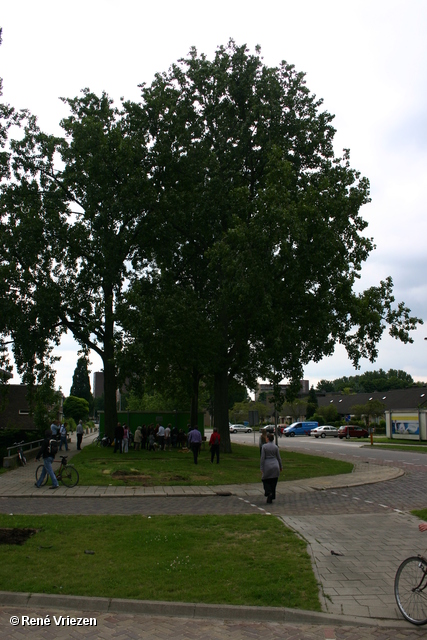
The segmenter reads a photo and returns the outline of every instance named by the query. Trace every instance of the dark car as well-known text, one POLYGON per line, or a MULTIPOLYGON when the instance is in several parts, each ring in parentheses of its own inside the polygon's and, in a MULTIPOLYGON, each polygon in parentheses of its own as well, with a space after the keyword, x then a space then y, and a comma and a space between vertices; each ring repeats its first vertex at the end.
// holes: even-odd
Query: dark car
MULTIPOLYGON (((276 431, 275 426, 276 425, 264 425, 261 430, 262 431, 266 433, 271 433, 275 434, 276 431)), ((281 433, 279 429, 278 428, 278 433, 279 437, 281 437, 281 433)))
POLYGON ((354 437, 360 438, 370 436, 367 430, 361 427, 353 425, 346 425, 340 427, 338 431, 338 435, 340 439, 354 437))
POLYGON ((261 427, 261 431, 262 430, 266 432, 269 432, 274 433, 275 431, 275 426, 273 425, 268 424, 261 427))

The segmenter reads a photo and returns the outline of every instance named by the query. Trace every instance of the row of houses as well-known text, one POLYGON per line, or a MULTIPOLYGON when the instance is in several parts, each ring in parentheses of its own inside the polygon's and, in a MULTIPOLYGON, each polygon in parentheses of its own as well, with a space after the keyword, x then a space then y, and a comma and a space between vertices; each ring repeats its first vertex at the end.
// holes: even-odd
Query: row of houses
MULTIPOLYGON (((427 386, 415 386, 411 388, 349 394, 345 394, 334 392, 316 392, 318 407, 334 406, 341 420, 345 419, 349 422, 354 414, 354 407, 358 405, 364 406, 375 400, 384 406, 384 412, 383 416, 377 416, 377 421, 381 418, 386 420, 386 432, 389 437, 405 438, 409 440, 427 440, 427 386)), ((301 390, 298 399, 291 405, 284 404, 278 417, 281 422, 305 419, 306 404, 303 400, 307 395, 308 381, 301 381, 301 390)), ((272 387, 268 385, 260 385, 256 395, 257 400, 272 393, 272 387)), ((274 407, 270 405, 269 408, 272 420, 274 416, 274 407)), ((283 385, 283 390, 287 389, 283 385)))
MULTIPOLYGON (((373 392, 350 394, 345 394, 330 392, 317 394, 318 407, 334 406, 341 418, 351 420, 354 405, 365 405, 370 401, 379 401, 384 407, 384 417, 386 421, 387 436, 394 437, 427 440, 426 416, 427 412, 427 386, 421 387, 416 386, 404 389, 397 389, 384 392, 373 392)), ((15 385, 8 382, 3 385, 3 391, 0 400, 0 429, 11 428, 23 430, 31 430, 35 428, 28 403, 27 396, 27 387, 23 385, 15 385)), ((271 386, 267 384, 261 384, 256 393, 257 400, 263 398, 268 405, 268 397, 272 392, 271 386)), ((101 395, 103 388, 103 373, 97 372, 94 382, 94 389, 101 395)), ((289 420, 291 414, 289 406, 285 404, 279 417, 281 421, 289 420)), ((309 388, 309 382, 304 379, 301 383, 300 399, 307 396, 309 388)), ((305 405, 302 401, 298 410, 298 400, 296 404, 299 415, 298 419, 304 419, 305 405)), ((281 385, 282 391, 286 391, 286 385, 281 385)), ((294 405, 292 418, 296 419, 294 405)), ((273 408, 270 404, 270 413, 273 414, 273 408)))
POLYGON ((386 423, 386 435, 391 438, 397 437, 409 440, 427 440, 427 387, 415 387, 403 389, 398 389, 381 392, 360 393, 352 395, 344 395, 328 393, 318 397, 318 403, 319 407, 332 405, 336 408, 340 416, 350 419, 353 412, 352 408, 357 405, 364 406, 375 400, 384 406, 384 416, 386 423))

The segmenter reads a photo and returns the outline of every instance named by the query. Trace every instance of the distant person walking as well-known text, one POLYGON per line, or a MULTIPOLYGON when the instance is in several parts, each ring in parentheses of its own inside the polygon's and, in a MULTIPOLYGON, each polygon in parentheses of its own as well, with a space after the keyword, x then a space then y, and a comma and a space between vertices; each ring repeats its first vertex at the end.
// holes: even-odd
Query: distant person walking
POLYGON ((200 432, 197 426, 193 426, 195 427, 189 432, 188 437, 188 442, 193 453, 193 458, 196 465, 198 464, 198 456, 200 449, 202 441, 202 437, 200 432))
POLYGON ((77 450, 81 450, 81 445, 83 436, 83 432, 84 432, 82 420, 80 420, 76 428, 77 442, 77 450))
POLYGON ((166 428, 165 429, 165 450, 170 450, 171 442, 171 424, 168 424, 166 428))
POLYGON ((124 425, 123 428, 122 450, 123 453, 128 453, 129 449, 129 439, 130 433, 129 429, 127 425, 124 425))
POLYGON ((139 450, 141 449, 142 437, 142 430, 141 426, 138 426, 135 432, 134 441, 134 448, 135 450, 139 450))
POLYGON ((64 446, 66 451, 68 451, 67 434, 67 423, 65 423, 61 425, 60 430, 60 440, 59 451, 62 451, 62 447, 64 446))
POLYGON ((278 447, 274 443, 274 435, 270 432, 267 436, 268 440, 267 444, 263 445, 261 451, 260 469, 261 471, 265 495, 267 498, 267 503, 271 504, 276 497, 276 488, 280 472, 282 471, 282 463, 278 447))
POLYGON ((218 432, 217 428, 214 428, 212 434, 210 438, 209 444, 211 452, 211 463, 213 463, 215 455, 217 460, 217 464, 219 464, 220 444, 220 435, 218 432))
POLYGON ((117 452, 122 453, 122 444, 124 433, 124 429, 120 422, 118 423, 115 429, 115 441, 113 454, 117 452))
POLYGON ((261 430, 261 432, 259 438, 259 445, 260 455, 261 457, 262 449, 263 445, 267 443, 268 439, 267 438, 267 434, 265 430, 261 430))
POLYGON ((164 450, 165 444, 165 429, 162 425, 158 425, 157 435, 157 439, 160 450, 164 450))
POLYGON ((54 438, 58 439, 60 429, 59 426, 58 421, 52 421, 52 423, 50 429, 51 433, 54 438))

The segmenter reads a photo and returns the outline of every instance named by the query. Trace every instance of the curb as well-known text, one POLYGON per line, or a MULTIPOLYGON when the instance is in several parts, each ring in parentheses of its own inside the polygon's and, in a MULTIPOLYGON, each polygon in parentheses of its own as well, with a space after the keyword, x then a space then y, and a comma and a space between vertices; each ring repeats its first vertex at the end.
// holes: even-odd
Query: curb
POLYGON ((63 609, 71 610, 75 613, 80 612, 89 612, 126 614, 163 617, 175 617, 208 619, 239 620, 258 622, 295 623, 299 624, 353 626, 399 628, 408 628, 408 624, 404 620, 386 619, 375 619, 343 615, 332 615, 320 612, 282 608, 270 607, 219 605, 199 603, 185 603, 162 601, 150 601, 73 596, 50 594, 33 594, 17 592, 6 592, 0 591, 0 598, 1 606, 34 608, 63 609))

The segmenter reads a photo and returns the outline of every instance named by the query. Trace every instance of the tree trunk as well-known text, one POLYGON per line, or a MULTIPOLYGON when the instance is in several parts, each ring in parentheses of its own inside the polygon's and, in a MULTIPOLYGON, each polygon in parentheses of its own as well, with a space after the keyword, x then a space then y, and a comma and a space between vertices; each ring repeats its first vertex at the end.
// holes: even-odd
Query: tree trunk
POLYGON ((221 450, 227 453, 231 453, 231 445, 229 429, 228 402, 228 373, 227 370, 215 373, 214 384, 214 426, 217 428, 221 438, 221 450))
POLYGON ((196 366, 193 366, 192 373, 192 393, 191 402, 190 423, 192 427, 198 424, 198 406, 199 386, 200 376, 196 366))
POLYGON ((112 439, 114 438, 114 432, 117 425, 117 412, 116 393, 117 389, 116 368, 114 346, 114 331, 113 308, 113 296, 112 289, 107 293, 105 290, 105 323, 104 346, 103 362, 104 366, 104 398, 105 434, 112 439))

